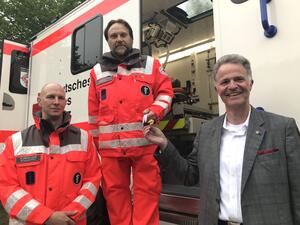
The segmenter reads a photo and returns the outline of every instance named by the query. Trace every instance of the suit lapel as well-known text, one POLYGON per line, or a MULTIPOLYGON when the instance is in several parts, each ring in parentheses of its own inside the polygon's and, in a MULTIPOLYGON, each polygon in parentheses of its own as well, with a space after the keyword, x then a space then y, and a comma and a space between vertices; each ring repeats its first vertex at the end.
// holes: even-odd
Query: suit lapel
POLYGON ((220 194, 220 176, 219 172, 220 164, 220 153, 221 139, 223 123, 225 116, 226 115, 222 115, 216 122, 216 124, 213 129, 212 132, 211 136, 211 140, 213 140, 211 144, 211 154, 213 154, 213 156, 212 158, 216 160, 213 160, 213 166, 215 177, 215 181, 217 185, 218 189, 218 193, 220 194))
POLYGON ((251 110, 251 114, 249 120, 249 125, 248 127, 246 141, 245 146, 243 163, 242 176, 241 193, 243 193, 244 188, 248 178, 251 171, 256 157, 257 151, 258 151, 264 136, 265 132, 265 130, 263 126, 264 121, 260 114, 256 111, 256 109, 252 107, 251 110))

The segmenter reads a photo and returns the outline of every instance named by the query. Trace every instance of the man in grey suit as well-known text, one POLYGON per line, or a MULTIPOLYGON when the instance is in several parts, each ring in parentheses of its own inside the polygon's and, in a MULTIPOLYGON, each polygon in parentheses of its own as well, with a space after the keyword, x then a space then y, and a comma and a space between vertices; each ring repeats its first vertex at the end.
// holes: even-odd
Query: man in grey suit
POLYGON ((172 170, 185 185, 200 184, 200 199, 201 203, 199 215, 199 225, 228 225, 232 224, 255 225, 300 225, 300 134, 294 119, 285 117, 253 108, 249 102, 249 98, 253 83, 250 64, 247 59, 240 55, 232 54, 221 57, 217 62, 213 72, 215 84, 215 88, 225 105, 226 113, 221 116, 202 125, 194 141, 194 147, 187 159, 182 158, 174 146, 166 138, 158 128, 151 126, 144 127, 145 138, 159 146, 156 157, 163 166, 172 170))

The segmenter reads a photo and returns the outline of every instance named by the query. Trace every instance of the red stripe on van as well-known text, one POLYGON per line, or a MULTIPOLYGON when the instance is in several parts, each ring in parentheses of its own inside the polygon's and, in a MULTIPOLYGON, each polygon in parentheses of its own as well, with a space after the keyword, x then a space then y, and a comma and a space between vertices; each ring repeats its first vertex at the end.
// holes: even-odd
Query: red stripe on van
POLYGON ((27 53, 29 52, 28 48, 16 45, 9 43, 4 42, 3 47, 3 54, 10 55, 12 54, 10 53, 14 50, 15 50, 27 53))
POLYGON ((32 56, 36 55, 37 54, 47 48, 70 35, 76 27, 82 24, 89 19, 97 15, 97 14, 101 14, 103 15, 119 7, 123 4, 129 1, 130 0, 104 0, 104 1, 77 18, 68 24, 67 24, 61 28, 45 38, 34 45, 32 51, 32 56))

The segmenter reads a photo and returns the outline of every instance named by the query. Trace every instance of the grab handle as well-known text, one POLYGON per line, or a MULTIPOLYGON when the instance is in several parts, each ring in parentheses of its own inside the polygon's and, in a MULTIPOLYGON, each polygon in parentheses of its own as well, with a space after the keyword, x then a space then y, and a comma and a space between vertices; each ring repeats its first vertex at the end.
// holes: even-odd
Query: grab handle
POLYGON ((260 0, 261 19, 261 20, 264 31, 264 35, 269 38, 271 38, 275 36, 277 32, 277 27, 273 25, 269 25, 267 11, 267 3, 271 2, 271 0, 260 0))

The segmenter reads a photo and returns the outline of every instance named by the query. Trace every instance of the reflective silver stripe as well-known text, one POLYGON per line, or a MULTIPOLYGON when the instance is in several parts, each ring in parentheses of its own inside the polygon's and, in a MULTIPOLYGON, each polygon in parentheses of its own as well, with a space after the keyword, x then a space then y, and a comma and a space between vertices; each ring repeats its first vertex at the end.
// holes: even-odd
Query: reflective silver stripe
POLYGON ((99 133, 111 133, 115 132, 130 131, 139 130, 143 130, 143 127, 141 122, 134 122, 136 123, 131 123, 117 124, 105 126, 99 126, 99 133))
POLYGON ((157 101, 161 101, 162 100, 168 102, 170 105, 172 102, 172 98, 170 96, 166 95, 158 95, 155 100, 157 101))
POLYGON ((98 63, 93 67, 97 80, 101 78, 100 76, 102 75, 101 67, 99 63, 98 63))
POLYGON ((5 145, 4 143, 0 143, 0 153, 1 155, 4 151, 5 145))
POLYGON ((27 222, 20 221, 16 219, 12 218, 10 218, 9 221, 9 225, 25 225, 26 223, 27 222))
POLYGON ((113 78, 117 73, 114 71, 104 71, 106 72, 102 72, 98 75, 97 76, 97 85, 113 80, 113 78))
POLYGON ((88 123, 91 124, 97 124, 97 120, 98 116, 89 116, 88 119, 88 123))
POLYGON ((168 104, 164 102, 159 101, 155 101, 153 104, 153 105, 157 105, 165 109, 164 111, 164 115, 166 115, 168 113, 169 109, 168 104))
POLYGON ((94 197, 95 195, 96 197, 97 192, 97 188, 95 187, 93 183, 89 182, 85 183, 84 183, 81 189, 82 190, 86 189, 90 191, 94 197))
POLYGON ((36 207, 40 205, 40 203, 33 199, 30 200, 30 201, 26 203, 22 209, 21 209, 17 215, 18 219, 19 217, 20 219, 25 221, 27 218, 32 212, 36 207))
POLYGON ((147 61, 145 69, 144 74, 147 74, 151 75, 152 73, 154 61, 154 58, 149 56, 147 56, 147 61))
POLYGON ((85 152, 87 151, 87 146, 85 149, 81 149, 87 144, 87 140, 86 143, 82 144, 73 144, 60 147, 61 146, 53 145, 48 148, 47 148, 44 146, 25 146, 14 152, 15 156, 21 155, 32 154, 44 153, 45 154, 65 154, 72 151, 76 151, 85 152))
POLYGON ((113 75, 108 75, 104 77, 100 79, 99 78, 96 82, 96 85, 98 85, 109 82, 113 80, 113 75))
POLYGON ((133 147, 137 147, 141 146, 150 145, 151 143, 144 138, 134 138, 130 139, 123 139, 119 140, 103 141, 99 141, 99 144, 100 148, 118 148, 133 147))
POLYGON ((24 154, 36 154, 40 153, 49 154, 49 149, 47 147, 43 146, 21 146, 16 149, 14 149, 14 155, 16 156, 24 154))
POLYGON ((98 133, 98 129, 92 129, 94 130, 89 130, 90 134, 94 137, 98 137, 99 131, 98 133))
POLYGON ((81 133, 81 144, 82 148, 81 146, 82 150, 83 150, 87 151, 88 141, 88 132, 82 129, 80 129, 81 133))
POLYGON ((81 195, 79 196, 73 201, 78 203, 86 209, 90 208, 89 207, 92 203, 88 198, 83 195, 81 195))
POLYGON ((50 153, 53 154, 65 154, 73 151, 80 152, 86 152, 87 150, 87 148, 83 149, 83 148, 82 144, 71 144, 73 145, 68 145, 60 147, 61 146, 54 145, 50 146, 50 153))
POLYGON ((28 195, 28 192, 27 192, 22 189, 20 189, 16 191, 9 196, 6 202, 5 207, 6 210, 9 214, 11 210, 16 203, 22 198, 26 195, 28 195))

